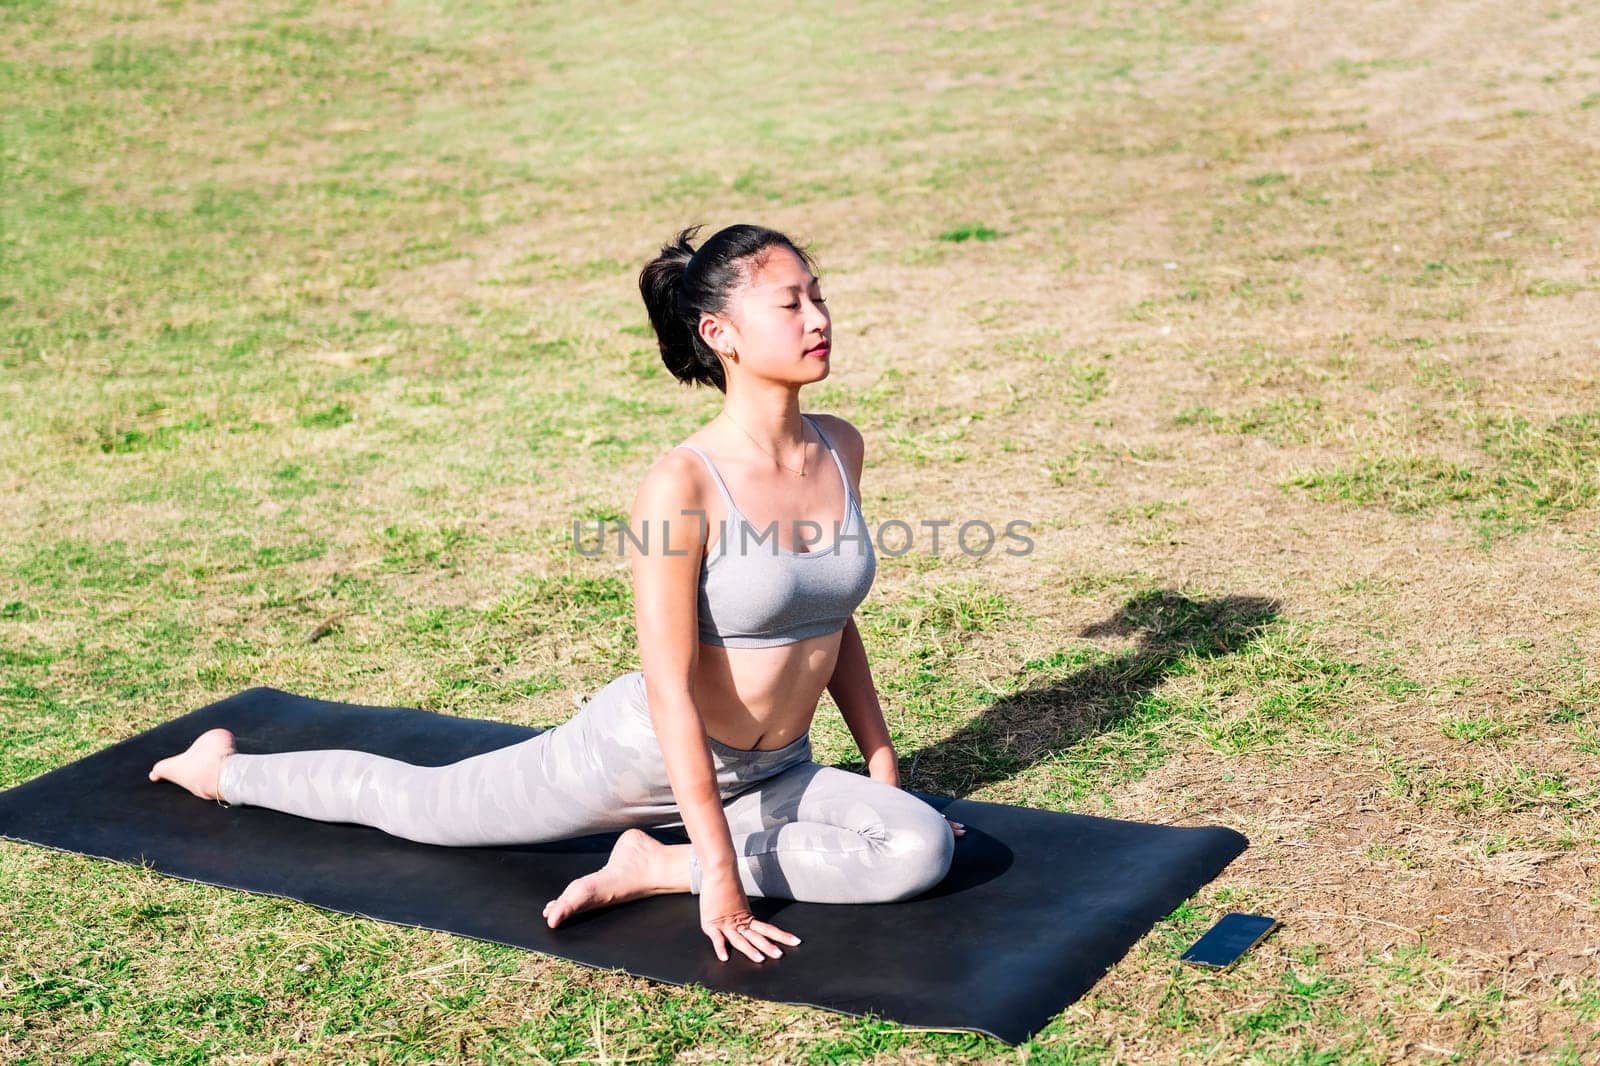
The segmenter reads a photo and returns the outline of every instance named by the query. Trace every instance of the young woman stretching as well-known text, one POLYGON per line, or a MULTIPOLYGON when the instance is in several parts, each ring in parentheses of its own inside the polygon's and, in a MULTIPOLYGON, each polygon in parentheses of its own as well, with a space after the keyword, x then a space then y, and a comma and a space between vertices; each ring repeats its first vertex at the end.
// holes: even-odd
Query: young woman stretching
POLYGON ((898 786, 897 762, 853 614, 874 580, 877 562, 856 489, 863 463, 863 439, 850 424, 834 416, 800 414, 799 390, 828 376, 832 325, 809 255, 779 232, 740 224, 719 231, 695 251, 696 226, 684 231, 643 269, 638 282, 667 367, 682 383, 713 385, 726 395, 721 413, 647 471, 630 514, 631 571, 642 669, 615 678, 565 722, 523 742, 439 767, 422 767, 360 751, 327 750, 238 755, 228 729, 206 731, 185 752, 157 762, 148 775, 229 804, 262 806, 320 820, 365 824, 414 841, 463 847, 538 843, 624 828, 603 869, 574 881, 543 909, 550 928, 579 911, 666 892, 698 893, 702 929, 724 962, 730 945, 759 963, 800 938, 750 914, 751 895, 837 903, 893 901, 920 894, 946 877, 960 826, 898 786), (867 777, 812 762, 809 729, 823 688, 831 692, 867 762, 867 777), (641 829, 682 825, 692 842, 666 846, 641 829))

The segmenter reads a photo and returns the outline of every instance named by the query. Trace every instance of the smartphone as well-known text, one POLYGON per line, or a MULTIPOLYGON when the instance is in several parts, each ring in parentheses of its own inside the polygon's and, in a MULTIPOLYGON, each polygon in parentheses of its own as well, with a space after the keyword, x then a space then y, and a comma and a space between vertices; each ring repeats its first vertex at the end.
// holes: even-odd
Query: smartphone
POLYGON ((1278 920, 1266 916, 1240 913, 1227 913, 1180 957, 1180 961, 1219 970, 1227 970, 1246 952, 1280 925, 1278 920))

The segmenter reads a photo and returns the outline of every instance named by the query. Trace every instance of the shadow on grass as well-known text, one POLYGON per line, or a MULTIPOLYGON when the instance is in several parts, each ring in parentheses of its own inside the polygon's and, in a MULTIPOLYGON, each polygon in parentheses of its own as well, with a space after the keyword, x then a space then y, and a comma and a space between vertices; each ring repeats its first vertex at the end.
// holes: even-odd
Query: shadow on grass
POLYGON ((1155 590, 1133 597, 1113 617, 1082 630, 1081 637, 1139 636, 1136 648, 1084 667, 1054 684, 1021 692, 993 704, 983 715, 948 737, 902 758, 902 786, 961 797, 984 786, 1006 779, 1096 733, 1108 730, 1135 708, 1171 674, 1191 670, 1193 662, 1237 653, 1259 637, 1278 616, 1278 600, 1254 597, 1222 597, 1198 601, 1169 590, 1155 590))

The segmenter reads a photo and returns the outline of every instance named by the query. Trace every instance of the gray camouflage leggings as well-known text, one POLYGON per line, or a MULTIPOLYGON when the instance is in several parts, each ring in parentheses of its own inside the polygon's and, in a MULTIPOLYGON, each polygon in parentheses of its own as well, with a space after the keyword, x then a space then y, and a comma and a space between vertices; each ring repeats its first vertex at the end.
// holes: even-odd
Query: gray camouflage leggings
MULTIPOLYGON (((481 846, 540 843, 631 827, 683 826, 646 705, 642 671, 617 677, 583 705, 572 718, 523 742, 437 767, 424 767, 360 751, 337 749, 259 755, 234 754, 224 761, 218 790, 225 803, 265 807, 323 821, 361 823, 409 840, 440 845, 481 846)), ((737 858, 739 875, 747 895, 835 903, 885 902, 913 897, 941 882, 952 864, 954 833, 938 810, 902 789, 812 761, 809 733, 772 751, 736 749, 707 738, 737 858)), ((690 892, 700 892, 701 868, 691 850, 690 892)))

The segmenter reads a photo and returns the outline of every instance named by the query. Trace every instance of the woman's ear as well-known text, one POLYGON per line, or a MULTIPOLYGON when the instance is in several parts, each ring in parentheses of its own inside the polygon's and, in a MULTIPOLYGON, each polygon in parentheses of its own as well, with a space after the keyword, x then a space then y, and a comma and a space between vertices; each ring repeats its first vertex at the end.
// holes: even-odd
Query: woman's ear
POLYGON ((728 354, 733 345, 729 332, 729 325, 717 316, 708 313, 702 315, 698 325, 698 333, 703 342, 714 352, 728 354))

